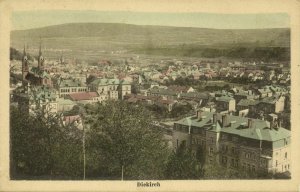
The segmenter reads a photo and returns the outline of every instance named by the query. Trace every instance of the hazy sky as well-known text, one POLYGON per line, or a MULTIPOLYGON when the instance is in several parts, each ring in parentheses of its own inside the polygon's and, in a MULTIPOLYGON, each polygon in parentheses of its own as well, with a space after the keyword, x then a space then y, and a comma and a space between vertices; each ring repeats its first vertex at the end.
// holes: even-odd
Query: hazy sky
POLYGON ((143 12, 113 11, 67 11, 63 10, 55 11, 46 11, 20 11, 12 13, 12 30, 26 29, 66 23, 98 22, 113 23, 122 23, 142 25, 151 25, 176 26, 210 28, 227 29, 242 29, 265 28, 286 28, 290 27, 290 20, 289 15, 284 13, 260 14, 224 14, 202 13, 165 13, 143 12))

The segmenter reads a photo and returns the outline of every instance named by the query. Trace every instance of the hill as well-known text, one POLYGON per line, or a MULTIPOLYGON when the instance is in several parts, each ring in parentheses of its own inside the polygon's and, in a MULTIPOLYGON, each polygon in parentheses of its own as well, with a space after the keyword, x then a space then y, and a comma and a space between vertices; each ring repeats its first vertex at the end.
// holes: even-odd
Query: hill
MULTIPOLYGON (((244 47, 248 48, 259 47, 280 47, 289 48, 290 44, 290 29, 285 28, 263 29, 212 29, 202 28, 180 27, 154 26, 144 26, 127 24, 109 23, 71 23, 32 29, 11 31, 11 46, 18 48, 23 46, 24 39, 32 45, 36 47, 39 41, 39 37, 42 37, 44 43, 50 49, 66 49, 82 51, 88 51, 99 50, 103 51, 120 50, 125 49, 138 53, 142 53, 146 50, 153 50, 145 52, 149 54, 156 54, 156 49, 176 49, 175 54, 183 48, 187 50, 194 49, 226 49, 234 47, 244 47)), ((168 51, 162 51, 167 55, 173 54, 168 51)), ((182 55, 190 56, 185 54, 182 55)))
POLYGON ((152 26, 143 26, 127 24, 107 23, 68 23, 70 24, 65 24, 33 29, 11 31, 12 39, 24 39, 24 37, 31 39, 42 37, 43 38, 77 38, 98 37, 107 41, 114 41, 134 43, 170 44, 174 44, 189 43, 207 45, 217 44, 240 43, 246 42, 249 43, 257 42, 269 44, 273 46, 289 46, 290 33, 289 29, 284 28, 266 29, 210 29, 202 28, 180 27, 152 26))

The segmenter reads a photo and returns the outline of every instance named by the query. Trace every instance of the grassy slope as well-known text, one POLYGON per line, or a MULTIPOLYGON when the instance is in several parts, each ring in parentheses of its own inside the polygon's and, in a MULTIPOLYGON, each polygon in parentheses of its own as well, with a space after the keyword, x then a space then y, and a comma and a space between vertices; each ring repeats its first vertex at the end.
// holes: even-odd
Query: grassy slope
MULTIPOLYGON (((242 47, 247 49, 245 55, 253 56, 253 49, 256 47, 263 47, 270 49, 269 47, 284 47, 282 53, 288 58, 285 52, 289 52, 288 48, 290 43, 290 29, 258 29, 232 30, 212 29, 198 28, 176 27, 152 26, 143 26, 124 24, 94 23, 77 23, 73 24, 66 24, 27 30, 12 31, 11 36, 12 38, 11 47, 22 47, 25 38, 34 46, 38 45, 39 37, 43 37, 43 41, 47 48, 54 48, 91 51, 92 50, 105 50, 128 49, 134 52, 141 53, 167 55, 194 56, 198 57, 203 56, 207 57, 230 56, 234 57, 240 53, 237 49, 242 47), (230 50, 237 53, 228 53, 230 50), (226 54, 221 54, 225 50, 226 54), (215 52, 220 54, 211 54, 215 52)), ((272 50, 269 55, 273 55, 277 52, 272 50)))

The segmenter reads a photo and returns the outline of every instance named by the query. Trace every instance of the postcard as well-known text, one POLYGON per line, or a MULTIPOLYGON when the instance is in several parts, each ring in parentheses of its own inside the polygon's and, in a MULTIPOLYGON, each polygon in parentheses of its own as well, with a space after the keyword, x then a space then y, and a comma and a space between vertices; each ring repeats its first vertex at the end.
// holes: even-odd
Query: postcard
POLYGON ((1 75, 1 104, 0 191, 296 191, 300 191, 299 140, 299 74, 300 1, 244 1, 234 0, 144 1, 96 0, 78 1, 22 1, 4 1, 0 1, 1 75))

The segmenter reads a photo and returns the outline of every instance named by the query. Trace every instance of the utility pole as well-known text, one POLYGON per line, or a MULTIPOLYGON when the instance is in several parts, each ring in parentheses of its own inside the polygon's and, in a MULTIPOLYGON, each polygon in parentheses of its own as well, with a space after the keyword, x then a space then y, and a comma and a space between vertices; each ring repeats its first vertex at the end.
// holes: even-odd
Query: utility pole
MULTIPOLYGON (((82 128, 83 134, 82 140, 82 144, 83 160, 83 180, 85 180, 86 176, 86 161, 85 146, 85 129, 83 117, 83 113, 82 112, 78 113, 80 114, 80 120, 82 128)), ((80 124, 79 125, 80 127, 80 124)))
POLYGON ((121 179, 123 182, 124 170, 124 166, 122 164, 122 168, 121 179))
POLYGON ((86 159, 85 154, 86 156, 85 151, 85 127, 83 122, 83 118, 82 120, 83 134, 83 180, 85 180, 86 174, 86 159))

